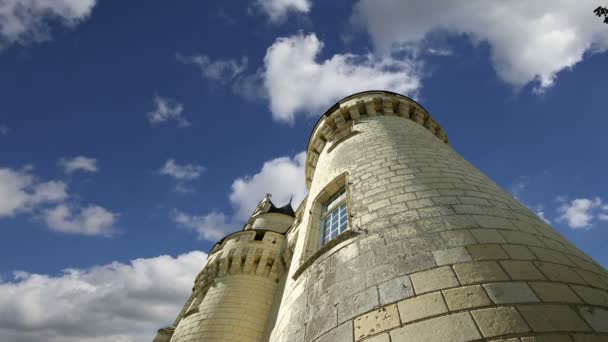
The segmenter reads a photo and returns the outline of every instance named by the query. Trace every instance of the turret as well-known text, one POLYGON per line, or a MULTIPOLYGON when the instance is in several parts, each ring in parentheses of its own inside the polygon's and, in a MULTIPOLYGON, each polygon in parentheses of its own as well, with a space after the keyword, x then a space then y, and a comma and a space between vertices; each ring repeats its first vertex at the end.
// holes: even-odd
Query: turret
POLYGON ((207 264, 196 278, 192 293, 171 327, 160 329, 155 342, 171 341, 180 342, 199 340, 210 341, 260 341, 264 333, 279 280, 285 269, 285 264, 282 258, 285 244, 285 233, 292 224, 295 214, 290 204, 277 209, 268 195, 259 204, 242 231, 230 234, 215 244, 209 254, 207 264))

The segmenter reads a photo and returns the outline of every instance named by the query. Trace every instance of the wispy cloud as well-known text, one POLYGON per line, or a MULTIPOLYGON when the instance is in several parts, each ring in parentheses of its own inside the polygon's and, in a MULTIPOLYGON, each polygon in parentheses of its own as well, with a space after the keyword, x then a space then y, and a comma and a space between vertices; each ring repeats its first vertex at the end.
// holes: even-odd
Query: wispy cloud
POLYGON ((309 13, 313 4, 310 0, 257 0, 254 5, 265 14, 272 23, 283 23, 289 13, 309 13))
POLYGON ((256 174, 237 178, 233 181, 229 197, 234 213, 230 215, 220 211, 214 210, 206 214, 198 215, 188 213, 174 209, 169 217, 179 226, 196 232, 200 239, 216 241, 230 232, 240 229, 252 213, 259 201, 263 199, 266 193, 271 193, 273 202, 279 205, 286 203, 291 199, 294 210, 307 194, 304 176, 305 152, 301 152, 292 157, 280 157, 265 162, 262 167, 256 174))
POLYGON ((64 158, 60 159, 59 164, 63 169, 65 173, 69 174, 73 173, 77 171, 81 171, 94 173, 99 171, 97 159, 81 155, 71 158, 64 158))
POLYGON ((11 133, 11 129, 7 126, 2 124, 0 124, 0 135, 6 136, 10 134, 11 133))
POLYGON ((592 198, 577 198, 570 201, 566 201, 562 198, 557 200, 562 202, 558 209, 559 216, 557 220, 560 222, 565 222, 571 229, 591 229, 596 219, 604 221, 608 219, 608 206, 603 204, 602 198, 597 197, 592 198))
POLYGON ((83 21, 89 17, 97 0, 55 0, 51 1, 45 0, 5 0, 0 2, 0 49, 4 48, 14 43, 23 45, 34 42, 46 41, 51 39, 51 23, 58 24, 68 27, 72 27, 83 21))
POLYGON ((177 102, 169 98, 167 98, 156 95, 154 98, 154 103, 155 107, 153 111, 147 113, 147 117, 150 124, 154 125, 164 123, 170 121, 175 121, 178 127, 182 128, 189 127, 190 123, 183 114, 184 109, 183 104, 177 102))
POLYGON ((33 217, 42 219, 50 230, 72 234, 110 236, 115 230, 113 226, 118 218, 118 214, 112 212, 98 205, 88 204, 82 209, 69 193, 67 183, 55 180, 43 181, 31 173, 31 168, 16 170, 8 168, 0 168, 0 219, 15 216, 19 214, 27 214, 33 217))
POLYGON ((240 61, 232 59, 221 59, 213 60, 209 57, 205 55, 197 55, 185 56, 180 54, 176 54, 177 60, 183 63, 196 66, 200 71, 202 77, 210 80, 224 82, 229 82, 242 73, 247 69, 248 61, 247 57, 242 57, 240 61))
POLYGON ((173 159, 168 159, 158 172, 162 175, 170 176, 175 182, 174 190, 178 192, 186 193, 194 191, 189 186, 188 182, 193 181, 199 178, 205 170, 204 166, 193 164, 179 164, 173 159))

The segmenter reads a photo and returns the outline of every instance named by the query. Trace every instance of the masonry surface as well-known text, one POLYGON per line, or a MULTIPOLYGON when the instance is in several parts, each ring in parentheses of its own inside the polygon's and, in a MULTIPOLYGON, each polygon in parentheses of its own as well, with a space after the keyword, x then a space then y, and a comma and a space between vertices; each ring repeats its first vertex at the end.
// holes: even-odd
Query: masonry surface
POLYGON ((309 195, 293 215, 276 209, 268 198, 262 201, 242 232, 232 234, 214 246, 207 263, 196 280, 192 295, 172 325, 159 331, 155 341, 316 341, 418 342, 431 341, 499 341, 520 342, 545 341, 595 342, 608 341, 608 272, 465 160, 449 144, 445 132, 419 104, 404 96, 384 91, 369 91, 347 97, 334 106, 322 117, 312 133, 308 148, 306 174, 309 195), (349 218, 348 230, 326 245, 319 246, 320 222, 318 206, 342 186, 346 187, 349 218))

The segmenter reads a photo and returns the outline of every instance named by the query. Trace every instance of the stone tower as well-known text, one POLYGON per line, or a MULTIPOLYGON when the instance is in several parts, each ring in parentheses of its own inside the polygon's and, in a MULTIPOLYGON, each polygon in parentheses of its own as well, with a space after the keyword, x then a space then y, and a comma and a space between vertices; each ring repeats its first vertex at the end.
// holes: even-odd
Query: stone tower
POLYGON ((444 131, 422 106, 407 97, 384 91, 368 91, 349 96, 330 108, 317 123, 309 140, 305 172, 309 194, 294 214, 289 207, 276 208, 268 198, 262 201, 243 230, 226 237, 212 249, 206 266, 196 279, 193 293, 171 328, 161 329, 155 341, 262 341, 308 342, 359 341, 374 342, 497 341, 522 342, 545 341, 608 341, 608 272, 451 149, 444 131))

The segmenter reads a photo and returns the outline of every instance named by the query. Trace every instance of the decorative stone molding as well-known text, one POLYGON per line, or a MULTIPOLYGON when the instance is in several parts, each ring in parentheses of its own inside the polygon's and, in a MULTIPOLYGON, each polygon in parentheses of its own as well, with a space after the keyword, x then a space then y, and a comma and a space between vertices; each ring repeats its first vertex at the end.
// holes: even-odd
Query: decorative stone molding
POLYGON ((367 91, 350 96, 340 101, 326 112, 315 126, 308 145, 306 164, 306 186, 310 188, 319 156, 327 144, 332 149, 354 133, 352 125, 362 118, 384 115, 389 116, 399 116, 413 121, 424 127, 445 143, 449 143, 446 133, 437 122, 422 106, 413 100, 402 95, 386 91, 367 91))

